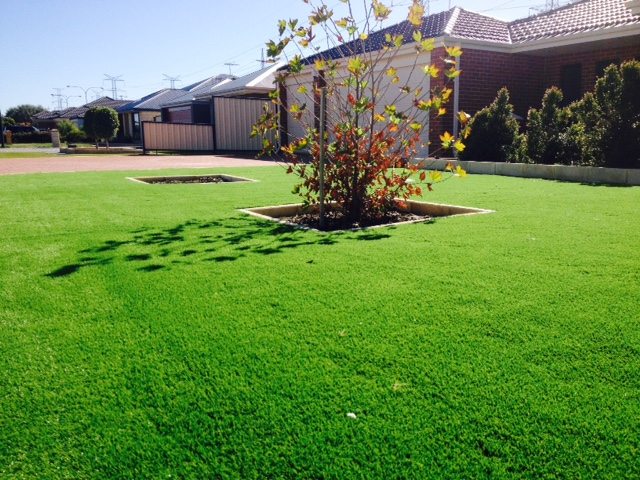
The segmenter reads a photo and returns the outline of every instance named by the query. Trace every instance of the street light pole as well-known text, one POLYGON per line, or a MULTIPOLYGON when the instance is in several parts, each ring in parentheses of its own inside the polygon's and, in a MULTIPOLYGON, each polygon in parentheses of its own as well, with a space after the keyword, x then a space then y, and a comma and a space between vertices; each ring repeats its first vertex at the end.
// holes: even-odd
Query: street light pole
POLYGON ((77 88, 81 89, 84 93, 85 101, 85 106, 88 102, 88 95, 87 97, 88 91, 89 91, 93 89, 103 90, 103 88, 101 87, 90 87, 86 88, 86 89, 80 86, 74 85, 67 85, 66 88, 77 88))

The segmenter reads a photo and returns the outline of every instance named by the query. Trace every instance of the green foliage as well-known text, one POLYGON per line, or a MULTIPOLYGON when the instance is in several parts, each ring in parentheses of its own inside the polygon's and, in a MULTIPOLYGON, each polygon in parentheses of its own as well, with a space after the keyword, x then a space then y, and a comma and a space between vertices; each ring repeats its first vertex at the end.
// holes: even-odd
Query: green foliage
POLYGON ((3 116, 2 119, 3 127, 14 126, 17 124, 15 120, 11 117, 7 116, 3 116))
POLYGON ((608 66, 602 77, 596 80, 594 92, 585 94, 582 99, 564 108, 560 107, 562 92, 554 86, 546 92, 541 110, 531 109, 528 116, 528 129, 527 134, 528 154, 535 163, 555 163, 602 166, 618 168, 640 168, 640 62, 634 60, 626 62, 619 66, 614 65, 608 66))
POLYGON ((623 168, 627 167, 640 167, 640 61, 627 61, 620 66, 610 65, 605 71, 603 77, 599 78, 596 83, 594 94, 598 115, 591 141, 594 148, 607 166, 623 168))
POLYGON ((525 153, 524 136, 519 133, 519 125, 513 114, 513 107, 509 102, 509 93, 507 88, 501 88, 493 103, 476 113, 470 123, 471 133, 465 141, 466 148, 460 154, 462 159, 467 160, 501 162, 523 162, 525 153))
POLYGON ((17 123, 31 123, 32 116, 36 114, 47 110, 40 105, 22 104, 15 107, 9 108, 6 112, 6 116, 13 118, 17 123))
POLYGON ((542 107, 540 110, 530 109, 528 113, 527 126, 527 149, 528 157, 535 163, 549 164, 560 163, 562 158, 562 146, 560 138, 560 134, 563 132, 567 125, 566 115, 562 107, 563 95, 561 90, 556 87, 551 87, 545 93, 542 100, 542 107))
POLYGON ((118 114, 114 109, 106 107, 93 107, 85 113, 83 129, 89 138, 93 139, 96 143, 101 140, 105 141, 108 148, 109 144, 108 141, 116 136, 119 126, 118 114))
POLYGON ((66 141, 67 143, 82 142, 86 137, 83 131, 78 127, 76 123, 69 120, 62 120, 57 126, 62 141, 66 141))

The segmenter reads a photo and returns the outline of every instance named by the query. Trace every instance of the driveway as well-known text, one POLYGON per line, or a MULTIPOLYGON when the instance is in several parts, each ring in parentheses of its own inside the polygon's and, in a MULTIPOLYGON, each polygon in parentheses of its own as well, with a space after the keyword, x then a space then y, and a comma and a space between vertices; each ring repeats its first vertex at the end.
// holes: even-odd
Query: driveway
POLYGON ((101 155, 84 155, 80 156, 68 155, 61 155, 57 157, 0 159, 0 175, 35 173, 105 171, 136 170, 150 170, 176 168, 213 168, 273 166, 279 164, 273 161, 212 155, 172 156, 156 156, 152 155, 136 156, 101 155))

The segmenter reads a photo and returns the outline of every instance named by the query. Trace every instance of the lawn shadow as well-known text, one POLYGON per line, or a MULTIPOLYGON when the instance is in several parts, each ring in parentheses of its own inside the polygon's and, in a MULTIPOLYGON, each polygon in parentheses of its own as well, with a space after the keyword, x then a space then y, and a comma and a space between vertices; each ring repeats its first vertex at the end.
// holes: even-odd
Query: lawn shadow
POLYGON ((224 219, 207 221, 197 220, 190 220, 166 229, 140 228, 133 230, 123 239, 111 239, 79 251, 77 260, 45 274, 48 278, 56 278, 69 276, 86 267, 104 265, 120 262, 132 263, 139 272, 154 272, 170 268, 175 265, 202 263, 220 264, 235 261, 253 255, 275 255, 301 247, 314 245, 329 246, 345 241, 371 241, 382 240, 391 236, 387 229, 381 230, 345 231, 326 234, 298 229, 291 226, 258 219, 244 215, 224 219))

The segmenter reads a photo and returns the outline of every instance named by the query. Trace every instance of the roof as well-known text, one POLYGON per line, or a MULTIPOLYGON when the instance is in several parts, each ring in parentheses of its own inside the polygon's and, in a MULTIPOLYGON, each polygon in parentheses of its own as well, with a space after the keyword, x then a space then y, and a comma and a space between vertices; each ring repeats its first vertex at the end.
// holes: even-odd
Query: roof
POLYGON ((185 94, 184 90, 180 89, 163 89, 153 93, 141 98, 141 99, 131 102, 118 108, 118 112, 121 113, 136 111, 160 111, 162 105, 175 99, 185 94))
POLYGON ((231 81, 220 83, 198 94, 193 96, 197 98, 205 98, 213 96, 225 96, 237 94, 254 94, 267 93, 274 90, 275 78, 276 71, 284 64, 276 63, 264 68, 248 74, 231 81))
POLYGON ((192 102, 196 96, 209 91, 214 86, 234 80, 237 77, 225 74, 220 74, 190 85, 179 90, 180 94, 171 99, 164 100, 159 106, 163 107, 181 105, 187 104, 192 102))
MULTIPOLYGON (((457 7, 424 17, 420 30, 423 38, 445 37, 493 42, 504 45, 521 45, 529 41, 551 38, 586 32, 611 30, 613 28, 636 24, 640 26, 640 15, 634 15, 623 0, 581 0, 565 6, 540 14, 511 22, 507 22, 457 7)), ((304 63, 311 63, 319 58, 336 60, 343 57, 381 49, 385 43, 386 34, 396 35, 403 34, 405 43, 412 42, 413 27, 407 20, 370 34, 366 41, 357 40, 346 43, 306 58, 304 63)))
POLYGON ((566 35, 635 24, 640 24, 640 16, 633 14, 623 0, 583 0, 531 17, 514 21, 509 24, 513 43, 520 43, 532 40, 557 37, 566 35))
POLYGON ((118 110, 118 108, 131 102, 130 100, 116 100, 105 96, 79 107, 70 107, 62 110, 49 112, 41 112, 31 117, 36 120, 70 119, 83 118, 85 114, 90 108, 97 107, 109 107, 118 110))

